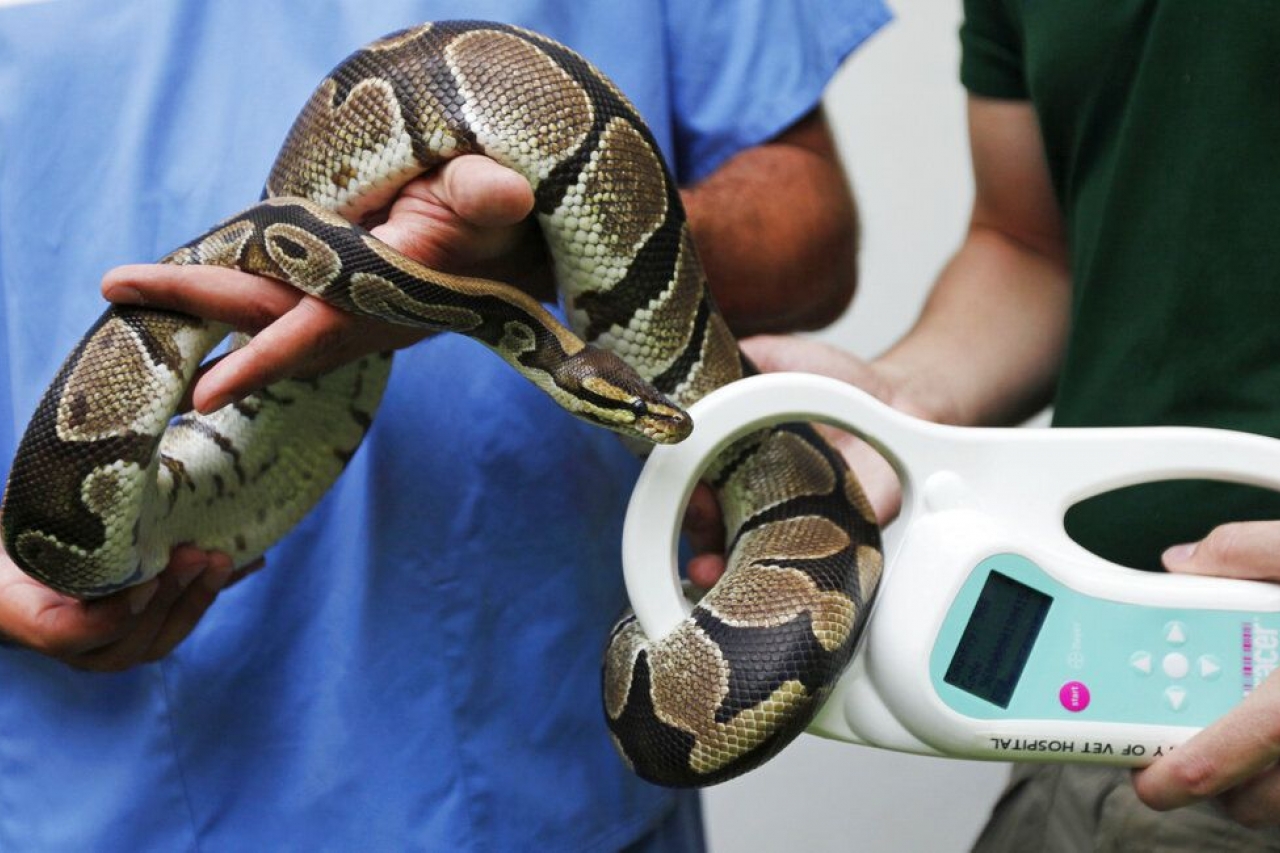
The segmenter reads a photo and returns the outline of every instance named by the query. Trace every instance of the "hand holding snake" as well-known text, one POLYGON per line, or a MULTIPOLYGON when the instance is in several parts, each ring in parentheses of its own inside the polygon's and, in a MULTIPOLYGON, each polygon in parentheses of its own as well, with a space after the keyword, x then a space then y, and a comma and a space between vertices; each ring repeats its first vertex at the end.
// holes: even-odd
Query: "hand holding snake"
MULTIPOLYGON (((431 334, 422 330, 348 313, 271 278, 244 273, 234 268, 150 264, 119 267, 107 274, 102 285, 103 296, 114 303, 172 310, 227 324, 255 338, 198 375, 191 389, 194 409, 207 414, 282 379, 314 377, 370 354, 412 345, 431 334)), ((390 207, 386 220, 370 230, 374 236, 421 263, 450 273, 509 281, 537 295, 552 284, 549 263, 530 215, 534 201, 527 182, 516 173, 476 154, 457 158, 405 186, 390 207)))
MULTIPOLYGON (((165 657, 189 634, 227 583, 233 580, 232 563, 227 555, 204 552, 191 546, 176 547, 164 572, 148 582, 94 601, 83 601, 56 591, 28 576, 0 549, 0 638, 52 657, 78 669, 111 673, 165 657)), ((236 580, 256 567, 249 567, 236 574, 236 580)))
MULTIPOLYGON (((257 564, 233 572, 229 556, 183 544, 174 549, 164 572, 150 581, 90 602, 59 593, 27 575, 0 550, 0 636, 83 670, 113 672, 162 658, 187 637, 223 589, 257 568, 257 564)), ((341 313, 276 281, 223 268, 145 265, 116 268, 103 279, 104 296, 118 303, 144 304, 224 321, 250 333, 309 299, 315 302, 309 321, 317 325, 302 338, 285 342, 284 360, 267 365, 275 376, 313 374, 386 347, 398 335, 405 346, 422 336, 419 331, 341 313), (331 341, 336 334, 349 343, 347 348, 311 347, 312 342, 331 341)), ((452 161, 430 176, 407 185, 384 223, 372 230, 383 240, 421 261, 453 272, 485 263, 496 267, 493 277, 503 277, 504 267, 526 260, 528 184, 489 159, 471 156, 452 161)), ((213 386, 206 395, 244 397, 269 383, 251 370, 236 375, 244 380, 228 389, 213 386)))
MULTIPOLYGON (((750 370, 709 294, 677 192, 653 139, 624 96, 579 56, 535 34, 500 25, 448 21, 394 34, 353 55, 324 81, 297 121, 267 182, 265 200, 170 254, 167 264, 229 266, 282 279, 343 309, 434 331, 457 331, 476 337, 576 416, 647 441, 679 440, 691 426, 679 408, 750 370), (572 332, 512 287, 430 271, 349 224, 380 208, 417 175, 468 151, 486 154, 529 181, 572 332)), ((187 540, 251 561, 315 502, 355 450, 370 422, 389 369, 387 358, 368 357, 306 382, 283 381, 210 416, 170 420, 202 358, 227 327, 163 312, 113 307, 91 330, 56 377, 21 443, 6 493, 4 531, 8 552, 25 571, 66 592, 92 597, 145 581, 163 567, 170 545, 187 540)), ((617 624, 605 655, 605 710, 620 753, 646 778, 669 785, 709 785, 759 765, 803 730, 851 656, 880 576, 879 534, 872 511, 838 454, 807 426, 791 424, 748 436, 722 453, 708 474, 728 519, 729 570, 680 627, 666 638, 648 638, 630 616, 617 624)))

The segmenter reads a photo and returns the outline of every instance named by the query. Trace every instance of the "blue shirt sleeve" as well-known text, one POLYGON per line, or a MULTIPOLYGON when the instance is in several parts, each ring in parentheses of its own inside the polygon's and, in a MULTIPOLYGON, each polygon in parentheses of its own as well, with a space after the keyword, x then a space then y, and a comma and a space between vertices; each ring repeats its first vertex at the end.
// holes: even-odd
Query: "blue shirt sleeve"
POLYGON ((790 0, 786 2, 737 2, 729 6, 721 0, 666 0, 667 10, 670 72, 675 116, 675 163, 681 183, 693 183, 708 175, 734 153, 772 139, 815 107, 837 67, 857 47, 891 18, 882 0, 790 0))

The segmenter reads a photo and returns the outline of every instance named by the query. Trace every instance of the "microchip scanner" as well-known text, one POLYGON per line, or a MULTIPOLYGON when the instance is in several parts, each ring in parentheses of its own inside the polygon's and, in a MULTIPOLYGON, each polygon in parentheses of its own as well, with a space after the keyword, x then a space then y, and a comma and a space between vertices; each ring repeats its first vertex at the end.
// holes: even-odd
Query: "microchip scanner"
POLYGON ((1132 484, 1171 479, 1209 479, 1280 489, 1280 441, 1234 431, 1177 427, 1058 429, 961 428, 934 424, 902 414, 844 382, 792 372, 752 377, 718 389, 690 408, 696 427, 686 442, 654 449, 634 489, 623 535, 624 580, 636 615, 650 638, 663 637, 690 613, 677 575, 677 549, 682 512, 700 474, 720 449, 756 429, 788 421, 822 422, 856 433, 890 462, 903 484, 902 514, 885 530, 885 570, 873 610, 852 662, 809 731, 831 739, 915 753, 984 759, 1093 761, 1132 766, 1147 764, 1232 708, 1280 663, 1280 584, 1141 572, 1106 562, 1071 540, 1062 525, 1067 508, 1086 498, 1132 484))

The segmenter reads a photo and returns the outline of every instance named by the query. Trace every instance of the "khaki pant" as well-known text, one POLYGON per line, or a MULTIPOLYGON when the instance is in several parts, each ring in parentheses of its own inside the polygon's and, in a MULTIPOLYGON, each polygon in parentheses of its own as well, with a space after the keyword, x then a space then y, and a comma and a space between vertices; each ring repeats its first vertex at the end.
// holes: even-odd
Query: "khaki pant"
POLYGON ((1084 853, 1089 850, 1110 853, 1145 853, 1149 851, 1187 851, 1191 853, 1213 853, 1217 851, 1280 851, 1280 830, 1250 831, 1233 822, 1209 803, 1164 813, 1156 812, 1139 802, 1124 769, 1078 765, 1046 765, 1026 764, 1015 766, 1008 785, 996 805, 989 822, 973 848, 976 853, 1084 853))

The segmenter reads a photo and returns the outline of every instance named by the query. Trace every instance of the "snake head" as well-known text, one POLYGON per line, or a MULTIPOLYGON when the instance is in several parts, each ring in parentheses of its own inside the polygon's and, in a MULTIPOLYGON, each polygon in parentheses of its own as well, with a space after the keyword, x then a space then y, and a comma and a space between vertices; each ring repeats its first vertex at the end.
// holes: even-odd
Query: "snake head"
POLYGON ((555 381, 561 393, 555 395, 562 406, 579 418, 649 444, 674 444, 686 438, 693 428, 692 420, 686 412, 647 382, 616 354, 593 347, 586 347, 569 359, 555 381))
POLYGON ((694 424, 688 414, 643 380, 632 382, 621 381, 616 377, 605 378, 594 376, 582 380, 584 396, 592 411, 584 414, 591 420, 625 435, 660 444, 674 444, 688 437, 694 424))

